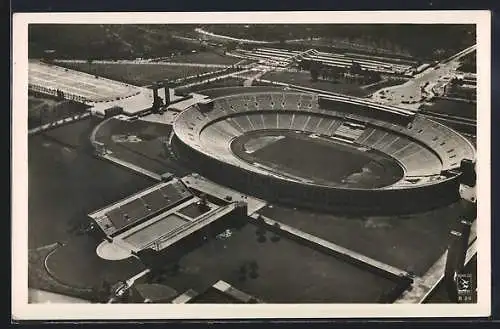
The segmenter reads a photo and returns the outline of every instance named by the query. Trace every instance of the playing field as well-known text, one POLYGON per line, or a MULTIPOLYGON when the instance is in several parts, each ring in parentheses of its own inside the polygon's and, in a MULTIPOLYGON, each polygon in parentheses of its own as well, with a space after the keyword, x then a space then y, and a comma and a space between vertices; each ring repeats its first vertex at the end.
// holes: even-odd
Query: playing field
POLYGON ((198 52, 196 53, 185 54, 173 57, 170 61, 173 62, 191 63, 210 64, 232 65, 242 60, 240 58, 232 57, 212 52, 198 52))
POLYGON ((353 83, 349 84, 341 83, 336 83, 328 81, 324 81, 320 80, 315 82, 311 81, 311 77, 309 72, 287 72, 283 71, 281 72, 270 72, 265 74, 262 79, 292 84, 312 88, 344 94, 353 96, 362 97, 367 96, 370 92, 361 88, 359 84, 353 83))
POLYGON ((196 75, 219 70, 222 68, 213 67, 178 65, 146 64, 144 63, 139 64, 131 63, 94 63, 90 64, 77 62, 79 63, 67 63, 64 65, 76 70, 104 77, 109 79, 116 80, 140 86, 145 86, 160 80, 169 79, 174 79, 196 75))
POLYGON ((158 174, 162 174, 166 172, 171 172, 181 176, 188 174, 187 170, 176 165, 168 155, 163 141, 168 139, 171 130, 171 126, 157 123, 138 120, 133 122, 129 122, 116 119, 112 119, 101 126, 96 135, 96 139, 100 142, 104 143, 108 149, 112 151, 114 156, 131 163, 158 174), (130 139, 126 139, 128 135, 130 139))
POLYGON ((353 146, 343 144, 330 139, 314 138, 302 133, 279 132, 280 138, 275 138, 255 150, 254 140, 263 136, 253 136, 251 140, 246 136, 233 142, 232 149, 239 156, 248 162, 264 166, 281 173, 308 180, 321 184, 350 187, 371 188, 389 185, 401 178, 403 173, 400 167, 393 161, 381 154, 357 149, 353 146))

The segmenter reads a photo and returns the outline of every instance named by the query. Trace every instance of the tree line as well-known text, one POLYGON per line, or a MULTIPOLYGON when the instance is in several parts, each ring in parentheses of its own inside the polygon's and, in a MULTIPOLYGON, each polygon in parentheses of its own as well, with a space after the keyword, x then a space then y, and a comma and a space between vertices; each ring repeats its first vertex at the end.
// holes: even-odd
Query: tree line
POLYGON ((239 38, 269 41, 280 43, 286 40, 301 39, 309 40, 315 38, 329 39, 333 45, 334 40, 343 39, 348 42, 369 44, 376 48, 391 49, 400 52, 407 52, 416 59, 425 60, 433 60, 443 58, 476 43, 475 25, 441 24, 278 24, 234 25, 229 24, 205 25, 204 28, 212 32, 239 38))
POLYGON ((379 82, 382 78, 379 72, 363 69, 358 62, 353 61, 350 67, 340 67, 327 65, 318 61, 307 60, 303 60, 298 63, 298 68, 301 70, 309 71, 311 76, 311 81, 318 81, 319 79, 331 81, 343 81, 353 79, 364 84, 379 82))
POLYGON ((28 52, 30 58, 42 58, 49 56, 61 59, 84 59, 88 58, 99 59, 126 59, 162 57, 173 54, 181 53, 188 53, 194 50, 199 51, 205 49, 206 45, 183 41, 173 37, 169 30, 160 31, 139 25, 108 25, 86 24, 35 24, 29 26, 28 52), (52 51, 49 55, 46 50, 52 51))

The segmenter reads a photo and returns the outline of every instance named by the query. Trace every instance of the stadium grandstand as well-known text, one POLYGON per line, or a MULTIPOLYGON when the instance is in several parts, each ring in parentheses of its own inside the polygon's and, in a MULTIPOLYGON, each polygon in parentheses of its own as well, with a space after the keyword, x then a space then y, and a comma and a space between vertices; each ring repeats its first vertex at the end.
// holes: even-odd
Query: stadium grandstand
POLYGON ((168 103, 176 101, 183 98, 174 95, 173 89, 168 86, 156 86, 152 89, 135 86, 120 82, 100 77, 35 60, 29 60, 29 89, 32 93, 65 99, 89 105, 88 112, 99 116, 116 115, 116 109, 128 116, 134 116, 140 114, 144 114, 151 111, 155 99, 161 98, 163 103, 164 99, 168 103))
MULTIPOLYGON (((293 186, 298 190, 304 188, 314 195, 323 193, 328 200, 338 200, 359 207, 366 201, 366 207, 373 207, 372 200, 383 201, 378 206, 401 199, 404 195, 427 199, 421 203, 432 207, 439 198, 433 195, 444 190, 458 190, 457 183, 458 170, 463 159, 475 160, 475 149, 466 139, 450 128, 409 111, 373 104, 352 98, 336 96, 319 96, 315 94, 278 90, 268 87, 268 92, 254 91, 226 96, 214 97, 212 102, 205 101, 180 113, 174 123, 175 139, 180 150, 199 163, 200 170, 211 177, 217 176, 220 163, 228 167, 226 174, 234 173, 230 180, 248 187, 274 181, 279 186, 293 186), (322 143, 323 151, 315 154, 336 154, 333 149, 323 148, 334 145, 338 149, 343 149, 353 157, 365 158, 364 163, 355 170, 339 171, 339 176, 331 177, 332 165, 342 166, 335 157, 321 157, 309 160, 320 164, 309 170, 297 164, 298 160, 290 157, 278 160, 265 152, 275 144, 286 151, 287 145, 286 140, 293 140, 293 144, 302 139, 304 148, 322 143), (210 173, 210 162, 214 160, 214 172, 210 173), (365 197, 371 192, 373 197, 365 197)), ((456 198, 458 192, 441 194, 456 198)), ((417 203, 417 207, 424 207, 417 203)))
POLYGON ((76 71, 38 61, 29 61, 29 89, 51 95, 57 96, 57 91, 63 92, 66 98, 85 103, 94 103, 112 101, 127 98, 140 94, 140 89, 134 86, 76 71))
POLYGON ((98 225, 106 240, 98 247, 98 252, 102 258, 115 260, 122 256, 127 259, 133 253, 138 253, 149 248, 157 252, 172 245, 219 220, 227 217, 241 207, 238 203, 233 203, 221 207, 195 196, 181 180, 174 179, 169 181, 160 183, 89 214, 89 218, 98 225))

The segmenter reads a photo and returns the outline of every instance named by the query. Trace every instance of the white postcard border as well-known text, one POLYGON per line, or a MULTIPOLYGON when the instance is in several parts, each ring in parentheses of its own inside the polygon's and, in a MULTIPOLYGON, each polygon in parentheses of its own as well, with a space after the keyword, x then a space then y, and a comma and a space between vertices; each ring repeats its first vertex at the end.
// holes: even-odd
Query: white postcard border
POLYGON ((12 127, 12 317, 18 320, 133 319, 230 319, 253 318, 349 318, 386 317, 470 317, 491 315, 491 272, 490 153, 491 45, 491 13, 484 11, 409 11, 319 12, 198 12, 156 13, 16 13, 13 18, 12 51, 13 66, 12 127), (235 24, 286 23, 407 23, 434 24, 438 23, 477 24, 477 52, 478 100, 477 153, 478 183, 477 188, 478 210, 477 230, 478 252, 478 304, 422 304, 414 305, 392 304, 308 304, 197 305, 149 304, 28 304, 28 249, 28 215, 27 211, 28 189, 27 143, 28 35, 28 23, 55 23, 124 24, 138 23, 156 24, 192 24, 215 23, 235 24))

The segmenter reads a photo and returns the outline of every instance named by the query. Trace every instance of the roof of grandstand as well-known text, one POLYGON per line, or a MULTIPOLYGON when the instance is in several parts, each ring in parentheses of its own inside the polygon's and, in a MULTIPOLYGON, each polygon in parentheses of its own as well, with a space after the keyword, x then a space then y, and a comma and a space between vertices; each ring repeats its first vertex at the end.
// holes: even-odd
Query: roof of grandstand
POLYGON ((182 183, 181 181, 175 180, 173 182, 161 183, 128 197, 107 207, 92 213, 90 215, 107 235, 111 235, 116 234, 132 226, 136 225, 157 214, 172 207, 182 201, 192 196, 192 195, 182 183))

